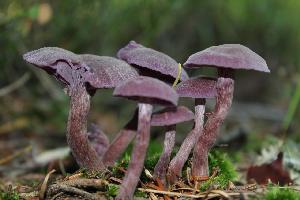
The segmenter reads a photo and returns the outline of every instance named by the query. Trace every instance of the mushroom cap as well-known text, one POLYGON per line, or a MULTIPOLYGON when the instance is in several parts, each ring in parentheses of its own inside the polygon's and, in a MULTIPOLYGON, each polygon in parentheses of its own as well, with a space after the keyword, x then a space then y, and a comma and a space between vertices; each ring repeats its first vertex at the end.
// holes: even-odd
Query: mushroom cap
POLYGON ((136 70, 124 61, 119 59, 107 56, 100 56, 88 54, 82 54, 80 56, 83 61, 87 66, 91 68, 91 73, 87 74, 86 81, 94 88, 113 88, 123 83, 123 82, 139 76, 136 70))
POLYGON ((195 67, 197 68, 203 65, 224 68, 239 69, 254 70, 264 72, 270 72, 265 60, 260 56, 248 48, 242 45, 238 44, 223 44, 225 45, 213 46, 206 49, 191 55, 184 64, 185 67, 191 68, 195 67))
POLYGON ((158 112, 153 113, 152 115, 151 122, 151 126, 166 126, 175 125, 178 123, 180 123, 192 120, 194 119, 194 113, 186 107, 184 106, 180 106, 176 107, 168 107, 158 112))
MULTIPOLYGON (((147 48, 139 44, 134 41, 130 41, 127 45, 119 50, 117 54, 117 57, 125 61, 130 64, 134 65, 140 69, 142 75, 150 76, 154 77, 159 78, 164 81, 168 81, 170 82, 175 80, 178 75, 178 63, 174 59, 167 55, 163 53, 150 48, 147 48)), ((189 78, 186 72, 182 69, 180 80, 186 80, 189 78)))
POLYGON ((135 100, 141 103, 156 104, 169 106, 173 106, 177 105, 178 97, 179 99, 178 95, 174 89, 165 83, 157 79, 149 77, 141 76, 138 77, 130 80, 116 87, 113 93, 114 96, 125 97, 132 100, 135 100))
POLYGON ((176 91, 180 97, 200 98, 214 98, 217 96, 216 83, 216 78, 208 77, 196 77, 184 81, 180 83, 175 87, 176 91))
POLYGON ((64 49, 56 47, 45 47, 37 50, 31 51, 23 55, 24 60, 47 71, 48 73, 53 75, 60 81, 65 85, 70 86, 76 83, 73 81, 79 81, 84 83, 88 83, 91 88, 88 89, 107 88, 111 88, 116 86, 127 80, 139 76, 136 70, 125 62, 121 60, 112 57, 91 55, 87 54, 82 55, 78 55, 64 49))
POLYGON ((67 87, 71 87, 76 84, 86 82, 85 78, 90 72, 90 68, 86 64, 82 62, 79 56, 67 50, 61 48, 55 47, 44 47, 39 49, 31 51, 23 55, 24 60, 46 71, 50 74, 54 76, 67 87))
POLYGON ((73 64, 77 64, 80 63, 80 57, 72 52, 58 47, 44 47, 39 49, 28 52, 23 55, 23 59, 29 63, 37 66, 47 71, 52 69, 53 70, 57 69, 56 68, 55 63, 60 60, 65 60, 73 64))

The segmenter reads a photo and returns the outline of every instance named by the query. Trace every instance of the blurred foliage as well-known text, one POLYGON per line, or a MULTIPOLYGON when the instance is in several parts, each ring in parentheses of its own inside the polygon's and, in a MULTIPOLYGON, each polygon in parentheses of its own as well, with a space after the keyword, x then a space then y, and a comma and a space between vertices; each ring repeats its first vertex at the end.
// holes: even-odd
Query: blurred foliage
POLYGON ((15 191, 11 190, 12 191, 6 191, 8 192, 2 191, 0 191, 0 199, 3 200, 20 200, 20 198, 19 194, 15 191))
POLYGON ((265 194, 259 195, 255 197, 254 197, 250 199, 257 200, 255 199, 264 200, 281 200, 285 199, 294 200, 300 200, 300 192, 287 187, 280 187, 273 184, 269 185, 265 194))
MULTIPOLYGON (((235 101, 240 101, 269 104, 287 111, 286 116, 282 123, 284 129, 294 130, 295 134, 299 133, 299 124, 295 123, 300 116, 299 107, 300 75, 299 70, 300 34, 299 17, 300 1, 296 0, 251 0, 229 0, 225 1, 211 0, 202 1, 194 0, 146 0, 107 0, 93 1, 73 0, 57 1, 47 0, 43 1, 31 0, 1 0, 0 5, 0 88, 17 80, 29 70, 32 74, 31 78, 23 87, 4 98, 0 99, 1 108, 0 123, 11 121, 23 116, 30 118, 28 130, 42 134, 64 132, 68 113, 68 98, 61 89, 60 85, 45 73, 25 63, 22 59, 22 53, 45 46, 58 46, 72 51, 76 53, 88 53, 115 56, 118 49, 125 45, 129 40, 135 40, 145 45, 166 53, 182 64, 190 54, 213 45, 228 43, 240 43, 247 46, 265 58, 272 71, 269 75, 253 72, 240 72, 237 77, 235 101)), ((111 97, 111 90, 101 90, 94 96, 90 118, 104 129, 112 137, 133 113, 135 104, 125 100, 111 97)), ((192 76, 201 73, 212 74, 210 70, 196 72, 191 72, 192 76)), ((184 128, 179 127, 179 132, 187 132, 184 128)))

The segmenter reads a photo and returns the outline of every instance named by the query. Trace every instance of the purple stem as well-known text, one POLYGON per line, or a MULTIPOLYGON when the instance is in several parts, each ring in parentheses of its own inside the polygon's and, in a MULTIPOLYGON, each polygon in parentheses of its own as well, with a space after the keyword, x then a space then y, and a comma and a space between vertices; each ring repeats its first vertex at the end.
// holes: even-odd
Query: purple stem
POLYGON ((116 198, 120 200, 127 199, 132 199, 134 192, 139 180, 139 178, 142 172, 145 158, 147 149, 149 144, 150 136, 150 123, 153 106, 151 104, 147 104, 139 103, 139 115, 137 135, 135 139, 134 147, 133 148, 129 165, 125 176, 120 187, 119 193, 116 198))
POLYGON ((69 88, 70 96, 71 97, 70 104, 70 108, 68 121, 67 132, 67 141, 70 147, 75 159, 80 166, 92 170, 100 170, 104 168, 102 161, 98 154, 95 150, 90 144, 88 138, 87 131, 87 117, 89 112, 90 106, 90 96, 87 92, 83 84, 79 83, 76 86, 69 88))
POLYGON ((97 152, 99 157, 103 157, 104 153, 105 153, 109 146, 109 140, 106 135, 97 125, 93 124, 91 124, 90 127, 90 129, 88 133, 88 138, 92 146, 96 151, 97 152))
POLYGON ((181 175, 182 171, 182 169, 189 156, 189 155, 202 132, 203 128, 204 119, 205 105, 205 99, 195 99, 195 114, 194 127, 193 129, 188 135, 183 142, 179 150, 176 155, 171 161, 168 170, 167 177, 170 184, 172 184, 176 182, 181 175))
POLYGON ((166 184, 166 176, 167 170, 169 163, 172 151, 175 144, 176 129, 176 125, 166 126, 166 131, 165 135, 163 152, 162 153, 154 169, 154 175, 153 173, 154 179, 160 179, 162 183, 166 184))
POLYGON ((213 147, 218 135, 220 127, 226 117, 231 106, 232 102, 234 87, 234 80, 230 78, 226 78, 220 77, 217 82, 217 98, 214 112, 210 115, 204 127, 203 134, 199 138, 197 143, 194 149, 192 164, 192 176, 197 180, 198 177, 204 177, 209 176, 208 155, 209 150, 213 147))
POLYGON ((111 166, 115 164, 115 161, 119 159, 122 154, 136 135, 137 124, 138 116, 138 110, 137 108, 134 115, 132 118, 127 124, 118 134, 109 147, 105 153, 103 157, 103 162, 105 166, 111 166))

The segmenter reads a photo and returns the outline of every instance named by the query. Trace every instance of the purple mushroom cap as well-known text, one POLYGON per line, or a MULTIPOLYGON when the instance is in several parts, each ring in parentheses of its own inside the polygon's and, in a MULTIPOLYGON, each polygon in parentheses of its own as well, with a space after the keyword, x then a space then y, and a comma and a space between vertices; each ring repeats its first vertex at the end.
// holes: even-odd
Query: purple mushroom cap
MULTIPOLYGON (((170 80, 174 81, 178 75, 178 63, 174 59, 167 55, 161 52, 154 50, 150 48, 147 48, 139 44, 134 41, 130 41, 127 45, 119 50, 117 54, 117 57, 125 61, 130 64, 134 65, 139 68, 142 75, 160 77, 160 76, 154 73, 159 73, 164 81, 168 75, 168 81, 170 80)), ((180 80, 186 80, 189 78, 186 72, 182 69, 180 80)))
POLYGON ((70 85, 74 84, 75 79, 82 82, 89 84, 89 89, 94 92, 94 89, 101 88, 112 88, 128 80, 138 76, 138 74, 136 70, 125 62, 116 58, 104 56, 99 56, 86 54, 82 55, 78 55, 64 49, 56 47, 45 47, 27 53, 23 55, 24 60, 32 64, 45 70, 50 74, 53 75, 60 81, 66 85, 70 85))
POLYGON ((85 82, 85 77, 90 74, 90 68, 86 64, 82 62, 79 56, 67 50, 61 48, 55 47, 44 47, 27 53, 23 55, 24 60, 46 71, 50 74, 54 76, 67 87, 71 86, 80 82, 85 82))
POLYGON ((158 112, 152 114, 151 122, 151 126, 166 126, 175 125, 178 123, 189 121, 194 119, 194 113, 186 107, 184 106, 180 106, 176 107, 168 107, 158 112))
POLYGON ((33 51, 31 51, 23 55, 23 59, 32 64, 45 69, 47 72, 47 69, 52 70, 50 69, 56 70, 55 63, 60 60, 65 60, 73 64, 77 64, 80 63, 80 57, 72 52, 61 48, 55 47, 44 47, 33 51))
POLYGON ((188 59, 183 65, 188 68, 196 67, 201 67, 202 65, 218 67, 224 68, 239 69, 253 70, 265 72, 270 72, 265 60, 260 56, 248 48, 242 45, 238 44, 223 44, 225 45, 213 46, 206 49, 191 55, 188 59))
POLYGON ((206 98, 204 99, 211 98, 215 98, 217 95, 216 84, 216 80, 215 78, 207 77, 196 77, 187 80, 180 83, 175 87, 176 91, 180 97, 200 98, 206 98))
POLYGON ((86 65, 91 68, 91 73, 86 77, 86 81, 94 88, 113 88, 123 83, 123 82, 139 76, 136 70, 124 61, 116 58, 105 56, 101 56, 86 54, 82 54, 84 55, 80 55, 81 58, 86 65))
POLYGON ((178 97, 179 99, 178 95, 174 89, 165 83, 157 79, 149 77, 141 76, 140 76, 136 78, 128 81, 123 84, 116 87, 113 93, 114 96, 125 97, 132 100, 135 100, 142 103, 155 104, 170 106, 174 106, 177 105, 178 97))

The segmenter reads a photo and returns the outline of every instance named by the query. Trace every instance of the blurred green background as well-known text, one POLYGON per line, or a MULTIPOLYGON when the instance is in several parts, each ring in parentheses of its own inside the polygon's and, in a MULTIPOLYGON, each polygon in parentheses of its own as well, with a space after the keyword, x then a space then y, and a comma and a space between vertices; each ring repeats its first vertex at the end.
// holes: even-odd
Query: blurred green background
MULTIPOLYGON (((243 71, 237 73, 234 103, 231 113, 223 126, 221 141, 230 143, 232 137, 243 134, 243 143, 236 142, 247 146, 254 136, 260 142, 250 145, 259 146, 263 139, 272 135, 279 138, 287 136, 295 141, 300 141, 299 127, 300 73, 300 24, 300 0, 223 0, 99 0, 66 0, 62 1, 0 0, 0 147, 15 149, 33 140, 43 148, 65 145, 65 129, 69 106, 67 97, 59 84, 45 73, 25 63, 22 59, 22 53, 46 46, 58 46, 77 53, 86 53, 115 56, 117 51, 132 39, 144 45, 166 53, 182 64, 189 55, 213 45, 228 43, 241 43, 264 57, 271 70, 271 74, 243 71)), ((135 104, 129 101, 111 97, 111 90, 97 92, 94 98, 89 121, 99 124, 111 139, 133 113, 135 104)), ((192 124, 179 127, 179 142, 192 124)), ((214 74, 213 70, 187 72, 192 76, 202 74, 214 74)), ((186 100, 181 102, 193 109, 193 101, 186 100)), ((154 136, 158 136, 162 129, 154 129, 154 136)), ((232 148, 241 148, 232 144, 232 148)))

